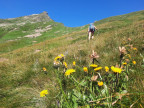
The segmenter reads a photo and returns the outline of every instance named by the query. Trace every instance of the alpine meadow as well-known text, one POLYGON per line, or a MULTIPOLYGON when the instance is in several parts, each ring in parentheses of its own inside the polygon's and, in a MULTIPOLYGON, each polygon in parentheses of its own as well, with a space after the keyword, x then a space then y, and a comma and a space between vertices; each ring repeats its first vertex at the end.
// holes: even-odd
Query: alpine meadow
POLYGON ((94 23, 98 30, 94 33, 94 39, 88 41, 88 25, 77 27, 67 27, 60 23, 56 22, 50 18, 46 12, 16 18, 0 19, 0 108, 143 108, 144 106, 144 10, 123 15, 115 16, 96 21, 94 23))

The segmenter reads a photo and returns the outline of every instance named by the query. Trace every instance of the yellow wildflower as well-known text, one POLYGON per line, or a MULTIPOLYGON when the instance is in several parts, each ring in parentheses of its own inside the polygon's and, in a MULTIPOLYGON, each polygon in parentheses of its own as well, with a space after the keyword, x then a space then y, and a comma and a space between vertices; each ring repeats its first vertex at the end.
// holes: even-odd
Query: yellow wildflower
POLYGON ((92 67, 96 68, 98 65, 95 64, 91 64, 90 67, 92 67))
POLYGON ((137 50, 137 48, 133 48, 133 50, 137 50))
POLYGON ((62 63, 64 60, 64 55, 62 54, 59 55, 60 59, 59 59, 62 63))
POLYGON ((55 56, 55 61, 61 58, 62 57, 58 56, 56 58, 55 56))
POLYGON ((62 55, 61 53, 60 57, 64 57, 63 53, 62 55))
POLYGON ((136 61, 132 61, 132 62, 135 66, 136 62, 136 61))
POLYGON ((65 72, 65 76, 67 76, 76 71, 74 69, 70 69, 65 72))
POLYGON ((103 86, 103 82, 101 81, 99 82, 98 83, 99 86, 103 86))
POLYGON ((105 71, 108 72, 109 70, 108 66, 105 66, 105 71))
POLYGON ((127 65, 126 61, 125 63, 124 61, 123 65, 127 65))
POLYGON ((83 68, 84 72, 88 72, 88 68, 86 67, 83 68))
POLYGON ((47 93, 48 95, 48 90, 44 90, 40 92, 40 97, 44 97, 47 93))
POLYGON ((98 68, 93 69, 96 71, 103 69, 102 68, 102 67, 98 67, 98 68))
POLYGON ((73 66, 77 65, 76 64, 75 60, 74 62, 73 60, 73 66))
POLYGON ((111 66, 111 70, 116 73, 121 73, 122 69, 121 71, 121 68, 117 68, 113 66, 111 66))
POLYGON ((47 68, 43 67, 43 71, 46 71, 46 69, 47 68))
POLYGON ((66 69, 67 67, 67 63, 65 62, 63 62, 63 64, 65 67, 66 69))
POLYGON ((64 58, 64 55, 62 54, 58 55, 60 56, 55 57, 55 61, 60 59, 64 58))

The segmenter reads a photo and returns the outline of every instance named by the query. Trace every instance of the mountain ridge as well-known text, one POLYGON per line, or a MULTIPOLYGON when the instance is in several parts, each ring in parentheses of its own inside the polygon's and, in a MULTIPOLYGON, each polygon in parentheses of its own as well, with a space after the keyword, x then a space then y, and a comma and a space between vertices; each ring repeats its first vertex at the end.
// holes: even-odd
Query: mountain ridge
POLYGON ((26 16, 24 16, 13 18, 4 19, 0 19, 0 26, 5 26, 9 24, 25 23, 29 23, 44 22, 48 22, 53 20, 49 17, 47 12, 45 11, 39 14, 34 14, 26 16))

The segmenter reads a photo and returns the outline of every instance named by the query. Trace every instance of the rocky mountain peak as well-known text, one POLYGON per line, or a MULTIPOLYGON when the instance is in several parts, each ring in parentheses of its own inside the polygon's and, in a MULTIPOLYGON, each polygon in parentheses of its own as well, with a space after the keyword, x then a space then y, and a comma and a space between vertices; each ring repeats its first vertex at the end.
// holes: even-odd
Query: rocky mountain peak
POLYGON ((45 11, 44 11, 40 14, 47 15, 48 17, 48 13, 45 11))
POLYGON ((37 21, 39 22, 44 21, 48 21, 53 20, 47 15, 49 14, 45 11, 41 13, 36 16, 37 21))
POLYGON ((26 23, 31 23, 44 22, 48 22, 53 20, 49 17, 47 12, 45 11, 39 14, 34 14, 26 16, 19 17, 15 18, 1 19, 0 20, 0 28, 1 26, 14 25, 12 24, 24 25, 26 23))

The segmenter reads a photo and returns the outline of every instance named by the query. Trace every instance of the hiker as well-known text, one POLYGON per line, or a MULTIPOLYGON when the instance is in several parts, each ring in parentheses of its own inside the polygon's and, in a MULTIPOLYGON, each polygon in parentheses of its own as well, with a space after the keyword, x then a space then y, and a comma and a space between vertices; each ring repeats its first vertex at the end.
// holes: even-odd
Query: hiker
POLYGON ((96 29, 97 31, 97 28, 93 25, 95 24, 91 23, 90 24, 88 28, 88 39, 89 41, 92 37, 93 40, 94 37, 94 33, 96 29))

